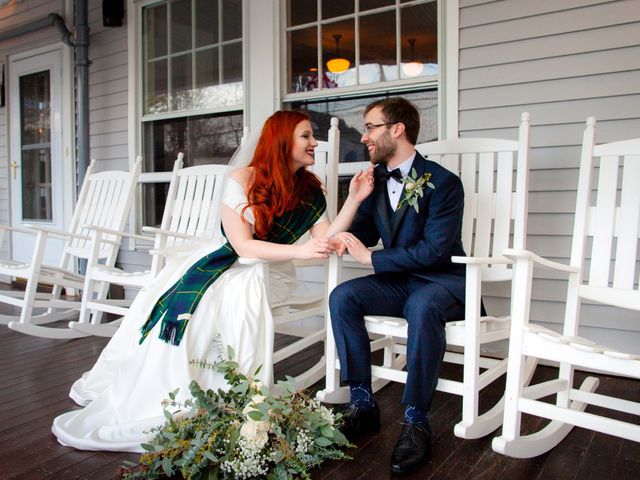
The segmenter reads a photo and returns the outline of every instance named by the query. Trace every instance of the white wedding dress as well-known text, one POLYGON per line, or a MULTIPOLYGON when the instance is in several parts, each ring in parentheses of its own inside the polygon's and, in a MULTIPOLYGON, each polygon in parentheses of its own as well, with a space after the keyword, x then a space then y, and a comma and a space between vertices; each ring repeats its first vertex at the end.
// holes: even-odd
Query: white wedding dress
MULTIPOLYGON (((167 265, 152 284, 140 291, 119 328, 101 354, 94 367, 73 384, 69 396, 83 408, 56 417, 51 428, 61 444, 85 450, 123 451, 142 452, 141 443, 152 439, 149 429, 164 424, 162 401, 169 398, 168 393, 180 388, 176 400, 183 401, 190 397, 188 385, 195 379, 204 389, 223 387, 225 383, 221 375, 209 368, 203 368, 191 362, 202 360, 211 362, 226 356, 227 346, 231 346, 242 371, 252 375, 261 364, 265 373, 273 367, 265 362, 265 324, 272 320, 265 286, 256 266, 243 266, 236 263, 209 287, 189 322, 179 347, 169 344, 157 338, 161 322, 158 322, 142 344, 140 329, 158 298, 183 275, 189 266, 206 254, 220 247, 225 239, 220 239, 216 244, 200 245, 169 258, 167 265)), ((270 295, 274 302, 287 298, 295 287, 295 272, 291 262, 280 262, 271 270, 270 295)), ((222 201, 240 213, 247 200, 243 188, 231 178, 227 180, 222 201)), ((253 224, 253 213, 248 209, 243 213, 248 222, 253 224)))

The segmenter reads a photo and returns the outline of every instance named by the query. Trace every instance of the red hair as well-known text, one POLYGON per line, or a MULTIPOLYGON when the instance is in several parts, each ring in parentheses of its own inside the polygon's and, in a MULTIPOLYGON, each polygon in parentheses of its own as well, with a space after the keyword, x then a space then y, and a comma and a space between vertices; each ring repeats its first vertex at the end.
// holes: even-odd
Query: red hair
POLYGON ((303 167, 294 172, 292 153, 295 127, 301 122, 310 119, 306 113, 298 111, 277 111, 265 122, 252 160, 249 165, 253 170, 253 181, 248 191, 248 205, 244 208, 252 207, 255 219, 255 230, 258 238, 265 238, 271 227, 274 217, 279 216, 299 205, 311 189, 321 189, 321 183, 315 175, 303 167))

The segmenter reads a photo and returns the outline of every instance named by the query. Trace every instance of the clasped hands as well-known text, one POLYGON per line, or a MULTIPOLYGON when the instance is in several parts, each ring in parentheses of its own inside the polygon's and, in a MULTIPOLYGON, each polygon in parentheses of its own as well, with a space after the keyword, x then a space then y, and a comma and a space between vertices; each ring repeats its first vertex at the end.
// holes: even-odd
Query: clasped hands
POLYGON ((355 236, 349 232, 341 232, 329 238, 320 237, 316 238, 312 238, 308 240, 300 246, 298 259, 327 258, 331 254, 338 254, 340 257, 346 251, 357 261, 362 264, 371 264, 371 251, 355 236))
POLYGON ((319 258, 327 258, 331 254, 343 255, 346 250, 357 262, 367 265, 371 265, 371 251, 355 236, 349 232, 341 232, 329 238, 312 238, 301 245, 300 256, 301 259, 319 258))

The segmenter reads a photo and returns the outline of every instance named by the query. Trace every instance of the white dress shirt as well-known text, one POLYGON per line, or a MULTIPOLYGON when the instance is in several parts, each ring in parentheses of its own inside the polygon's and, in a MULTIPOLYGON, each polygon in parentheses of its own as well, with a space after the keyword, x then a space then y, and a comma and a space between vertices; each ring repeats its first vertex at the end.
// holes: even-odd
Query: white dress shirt
MULTIPOLYGON (((403 190, 404 183, 399 183, 395 178, 391 177, 387 181, 387 187, 388 195, 391 207, 395 211, 400 200, 401 194, 403 190)), ((415 156, 415 152, 413 155, 399 165, 397 168, 399 168, 402 174, 403 179, 407 177, 410 171, 415 156)), ((387 167, 383 167, 386 168, 390 171, 387 167)))

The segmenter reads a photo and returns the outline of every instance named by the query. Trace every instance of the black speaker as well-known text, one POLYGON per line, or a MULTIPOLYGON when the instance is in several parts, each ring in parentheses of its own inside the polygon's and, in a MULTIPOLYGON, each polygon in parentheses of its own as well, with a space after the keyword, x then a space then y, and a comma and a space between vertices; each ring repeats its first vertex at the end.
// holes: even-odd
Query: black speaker
POLYGON ((103 25, 107 27, 113 27, 122 26, 122 21, 124 17, 124 0, 103 0, 102 5, 103 21, 103 25))

